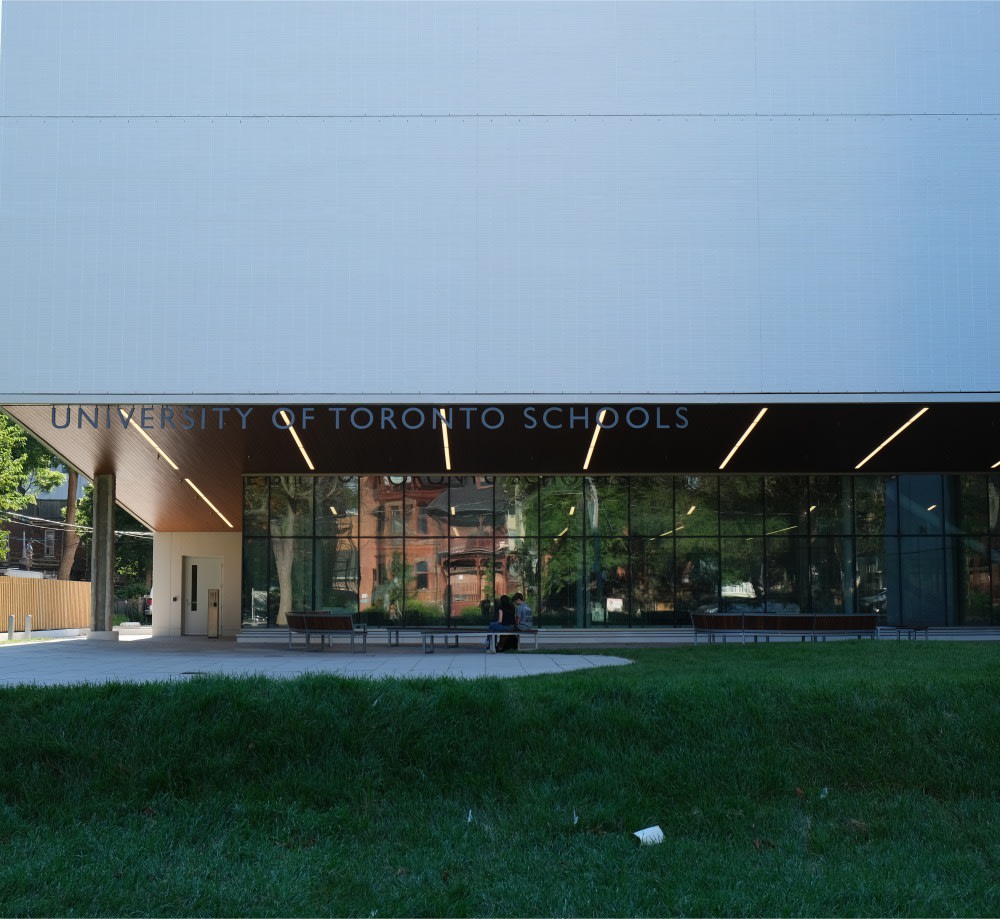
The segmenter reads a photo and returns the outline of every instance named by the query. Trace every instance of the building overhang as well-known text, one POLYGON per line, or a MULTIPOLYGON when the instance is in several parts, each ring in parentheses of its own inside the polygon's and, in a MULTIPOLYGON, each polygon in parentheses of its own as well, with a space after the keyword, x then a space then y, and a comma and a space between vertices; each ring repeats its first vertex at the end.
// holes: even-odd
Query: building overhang
POLYGON ((27 403, 3 405, 4 410, 83 475, 116 474, 118 502, 155 531, 223 531, 241 529, 242 476, 280 474, 402 474, 411 475, 516 474, 864 474, 988 472, 1000 459, 1000 400, 849 401, 788 402, 758 397, 741 402, 630 402, 605 400, 552 402, 454 401, 399 403, 362 402, 261 404, 251 400, 187 404, 27 403))

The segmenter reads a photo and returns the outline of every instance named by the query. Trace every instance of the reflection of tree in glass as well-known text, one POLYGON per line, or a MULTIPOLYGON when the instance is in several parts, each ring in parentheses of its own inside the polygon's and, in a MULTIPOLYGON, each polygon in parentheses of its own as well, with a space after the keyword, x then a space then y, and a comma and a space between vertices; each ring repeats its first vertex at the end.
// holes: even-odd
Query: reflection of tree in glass
POLYGON ((311 533, 313 484, 312 477, 276 476, 271 478, 270 499, 270 519, 271 543, 278 583, 278 606, 276 624, 286 625, 285 614, 291 610, 293 593, 293 565, 296 542, 292 537, 311 533))
POLYGON ((244 536, 268 535, 268 479, 264 477, 249 477, 244 480, 243 507, 243 528, 244 536))
POLYGON ((323 542, 323 558, 328 564, 321 567, 317 557, 317 572, 323 571, 322 583, 317 579, 317 604, 357 610, 359 581, 357 536, 358 530, 358 486, 356 477, 336 476, 316 477, 315 494, 316 520, 316 534, 323 542))
POLYGON ((389 567, 388 580, 374 589, 372 599, 372 609, 386 613, 390 621, 396 621, 401 619, 406 599, 413 597, 413 591, 410 585, 412 578, 412 566, 404 564, 402 553, 398 552, 393 552, 389 567))

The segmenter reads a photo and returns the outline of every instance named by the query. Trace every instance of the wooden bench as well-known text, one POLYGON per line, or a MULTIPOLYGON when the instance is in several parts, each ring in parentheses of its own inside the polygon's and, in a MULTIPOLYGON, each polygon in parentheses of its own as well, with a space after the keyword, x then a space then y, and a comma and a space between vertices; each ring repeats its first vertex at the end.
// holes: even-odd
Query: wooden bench
POLYGON ((426 627, 420 629, 424 653, 434 653, 436 638, 443 638, 445 647, 449 646, 449 638, 453 639, 453 646, 458 647, 460 638, 474 638, 485 642, 485 650, 489 653, 496 653, 496 641, 503 636, 516 636, 520 638, 530 638, 532 642, 532 648, 537 650, 538 628, 520 630, 502 631, 491 630, 486 628, 466 628, 426 627))
POLYGON ((929 627, 925 625, 893 626, 891 625, 880 625, 877 629, 877 637, 882 638, 886 638, 891 637, 899 640, 904 638, 908 640, 914 640, 918 638, 922 635, 925 640, 929 640, 929 627))
POLYGON ((827 637, 859 637, 878 638, 879 615, 875 614, 823 614, 743 612, 711 613, 695 613, 691 614, 696 644, 700 636, 705 636, 711 644, 720 636, 725 643, 727 636, 738 636, 744 643, 748 637, 756 642, 760 637, 767 641, 772 637, 799 638, 803 641, 823 640, 827 637))
POLYGON ((387 643, 389 647, 396 647, 400 646, 400 633, 419 636, 420 628, 416 626, 393 625, 372 627, 369 631, 373 632, 382 629, 386 632, 387 643))
POLYGON ((355 625, 353 612, 345 609, 334 609, 330 610, 290 612, 285 614, 289 635, 289 648, 292 648, 292 638, 294 634, 305 634, 306 651, 310 646, 311 636, 320 637, 320 651, 325 643, 331 645, 334 638, 342 637, 350 639, 351 651, 355 652, 355 638, 361 637, 362 653, 366 652, 367 630, 365 625, 355 625))

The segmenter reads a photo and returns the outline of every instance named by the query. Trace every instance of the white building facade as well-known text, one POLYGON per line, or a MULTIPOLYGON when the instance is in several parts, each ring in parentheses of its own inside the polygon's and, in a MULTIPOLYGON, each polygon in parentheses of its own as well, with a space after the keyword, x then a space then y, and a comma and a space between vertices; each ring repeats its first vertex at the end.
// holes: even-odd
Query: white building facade
POLYGON ((884 614, 889 622, 1000 625, 1000 532, 998 526, 1000 267, 1000 6, 988 3, 406 3, 4 2, 0 11, 0 274, 10 335, 0 375, 0 405, 87 475, 114 475, 118 500, 156 530, 154 626, 165 635, 210 630, 190 566, 221 591, 220 633, 279 626, 286 610, 348 605, 374 621, 469 623, 501 592, 527 592, 543 625, 601 627, 685 624, 691 611, 737 601, 767 609, 884 614), (32 349, 15 343, 33 322, 67 331, 32 349))

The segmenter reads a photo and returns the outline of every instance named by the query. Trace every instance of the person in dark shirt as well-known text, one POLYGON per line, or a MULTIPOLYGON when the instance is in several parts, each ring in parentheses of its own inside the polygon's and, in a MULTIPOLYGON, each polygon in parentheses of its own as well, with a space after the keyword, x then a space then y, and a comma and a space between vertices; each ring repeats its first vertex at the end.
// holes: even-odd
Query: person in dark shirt
MULTIPOLYGON (((488 626, 491 631, 506 632, 513 632, 516 627, 516 614, 514 604, 509 596, 505 594, 500 597, 497 606, 497 619, 488 626)), ((505 635, 496 637, 496 652, 511 650, 511 644, 516 642, 516 638, 505 635)))

